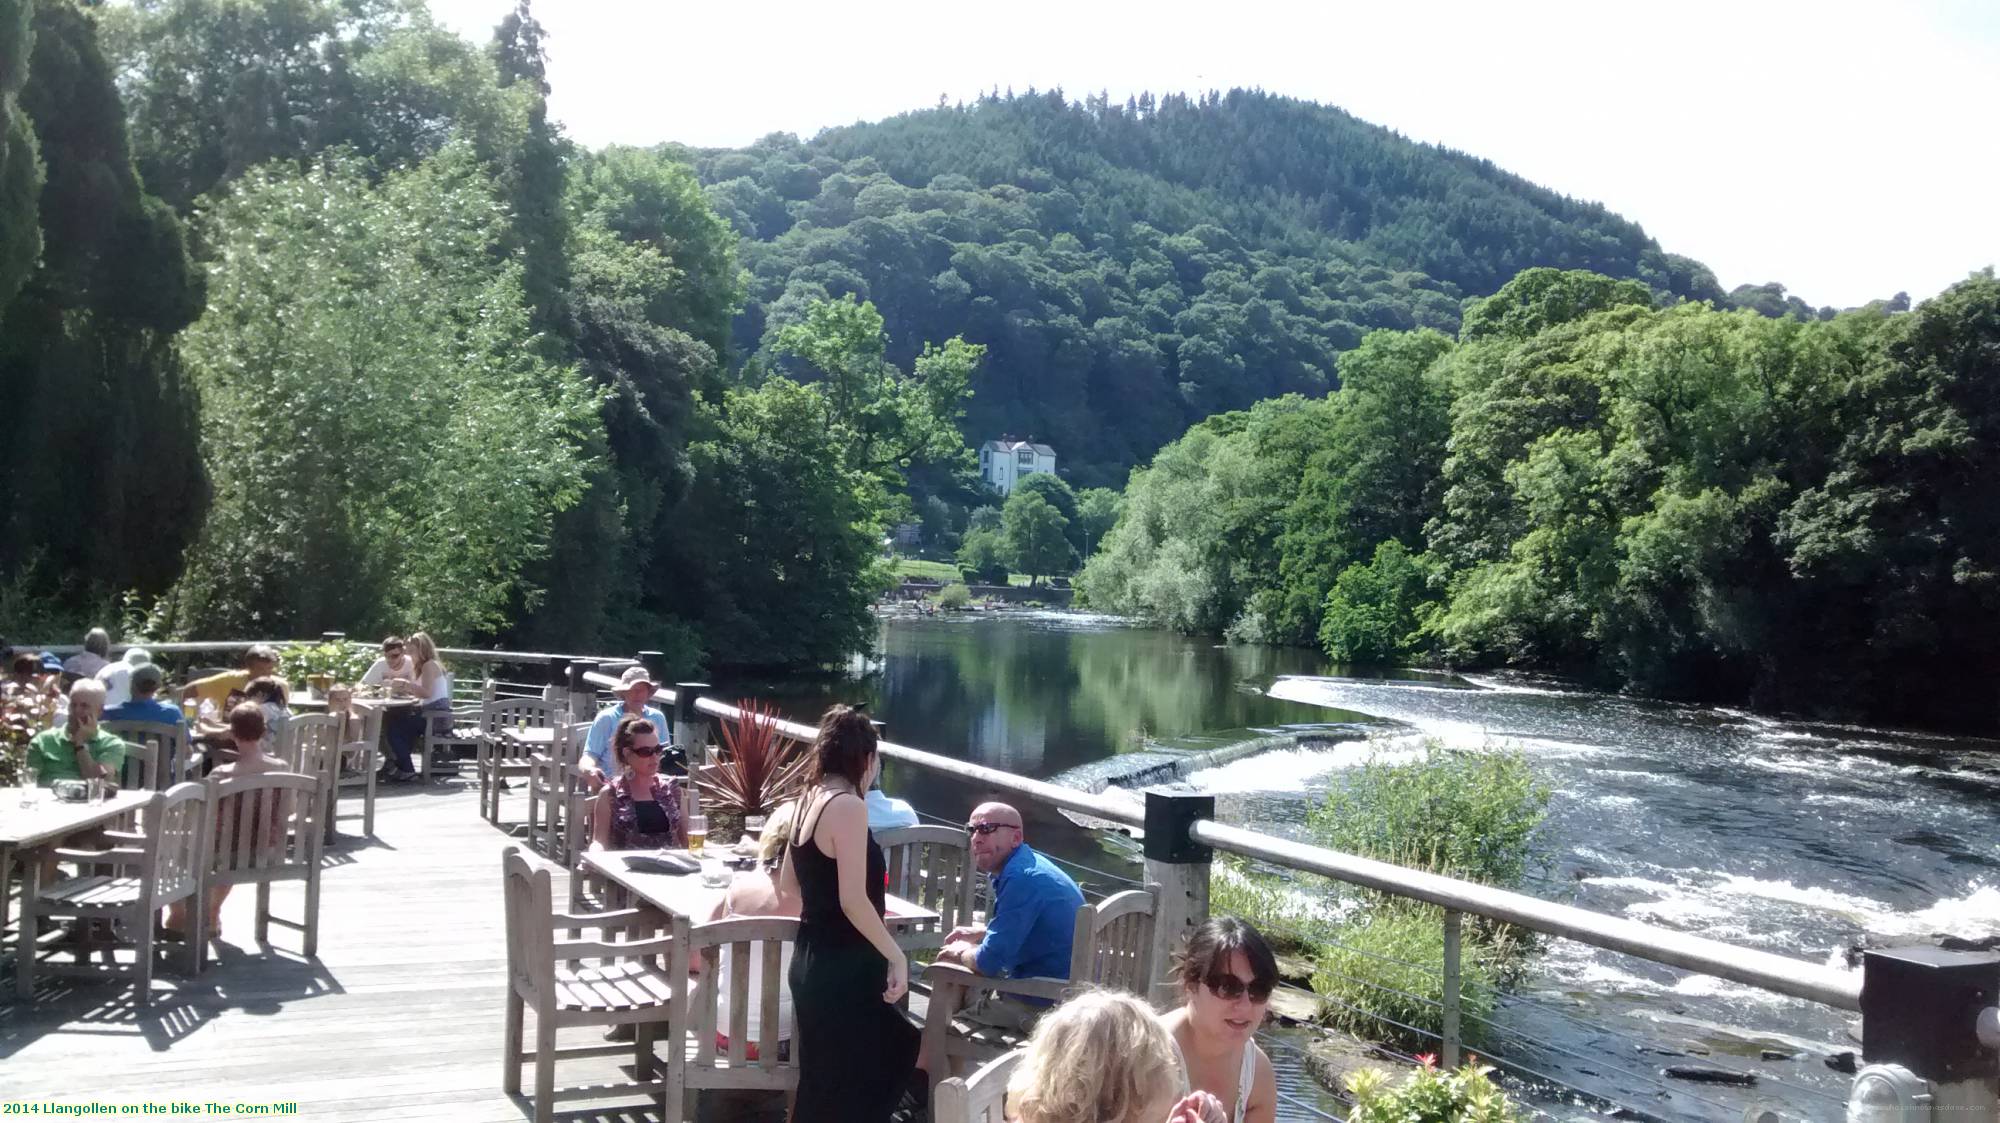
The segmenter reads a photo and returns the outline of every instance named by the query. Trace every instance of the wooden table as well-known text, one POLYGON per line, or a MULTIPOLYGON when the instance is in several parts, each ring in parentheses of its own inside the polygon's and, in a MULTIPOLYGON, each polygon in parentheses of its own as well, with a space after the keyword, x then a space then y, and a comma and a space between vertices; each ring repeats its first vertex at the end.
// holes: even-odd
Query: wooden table
MULTIPOLYGON (((351 698, 341 736, 342 745, 358 740, 379 751, 383 730, 383 716, 391 711, 416 707, 420 704, 417 699, 401 697, 358 697, 351 698)), ((379 765, 372 757, 367 763, 367 774, 355 778, 370 789, 364 805, 363 836, 373 836, 373 804, 372 791, 379 765)), ((327 842, 332 843, 342 780, 340 774, 341 754, 337 754, 330 801, 327 813, 327 842)))
MULTIPOLYGON (((149 801, 155 793, 148 791, 120 791, 100 802, 59 802, 48 788, 37 789, 35 807, 22 807, 20 788, 0 788, 0 928, 4 928, 8 920, 5 890, 15 853, 35 850, 132 813, 149 801)), ((40 862, 31 857, 23 863, 22 899, 25 906, 39 891, 40 862)))
MULTIPOLYGON (((626 867, 625 858, 639 856, 658 856, 659 850, 636 850, 632 851, 592 851, 585 854, 583 864, 589 871, 606 878, 634 897, 670 915, 683 917, 697 924, 706 921, 727 892, 725 888, 703 886, 700 873, 674 874, 636 871, 626 867)), ((893 895, 885 896, 885 922, 892 933, 925 924, 937 924, 940 914, 893 895)), ((710 848, 703 857, 728 859, 738 857, 727 847, 710 848)), ((688 857, 684 849, 668 852, 688 857)))

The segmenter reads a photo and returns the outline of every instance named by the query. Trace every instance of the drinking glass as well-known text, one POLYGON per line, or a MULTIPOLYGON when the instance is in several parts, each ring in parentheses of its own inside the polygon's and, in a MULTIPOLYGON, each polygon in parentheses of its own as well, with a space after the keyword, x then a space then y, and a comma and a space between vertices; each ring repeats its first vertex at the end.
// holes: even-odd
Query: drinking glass
POLYGON ((703 886, 713 888, 726 888, 731 882, 734 872, 718 858, 705 858, 701 864, 701 874, 703 886))
POLYGON ((88 782, 88 798, 90 803, 102 803, 108 796, 106 783, 102 777, 92 776, 88 782))
POLYGON ((745 831, 752 839, 760 839, 767 822, 767 816, 761 815, 750 815, 745 818, 745 831))
POLYGON ((39 798, 39 791, 37 786, 38 774, 36 766, 31 763, 22 765, 19 774, 21 789, 19 799, 20 807, 27 808, 35 806, 39 798))
POLYGON ((687 847, 690 854, 698 858, 704 854, 707 832, 707 823, 705 815, 698 814, 689 816, 686 826, 687 840, 687 847))

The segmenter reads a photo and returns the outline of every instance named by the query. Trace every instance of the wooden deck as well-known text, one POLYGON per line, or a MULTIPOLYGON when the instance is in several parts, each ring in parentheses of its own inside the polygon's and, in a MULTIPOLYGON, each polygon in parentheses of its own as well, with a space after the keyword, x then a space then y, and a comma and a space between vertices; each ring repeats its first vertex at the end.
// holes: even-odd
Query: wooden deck
MULTIPOLYGON (((0 1102, 240 1105, 296 1103, 295 1117, 327 1121, 445 1116, 462 1123, 529 1119, 528 1101, 501 1093, 505 954, 500 853, 510 840, 478 816, 476 789, 462 780, 423 788, 395 785, 382 791, 373 840, 356 837, 360 819, 342 819, 340 837, 325 857, 319 958, 303 960, 297 933, 273 926, 270 950, 253 943, 252 889, 239 889, 225 906, 218 955, 197 982, 163 969, 148 1010, 134 1008, 129 983, 41 978, 33 1006, 13 1005, 11 977, 0 1000, 0 1102)), ((632 1096, 559 1105, 560 1120, 657 1120, 657 1104, 632 1096)), ((562 1062, 557 1071, 558 1086, 621 1080, 616 1058, 562 1062)), ((276 916, 300 915, 303 887, 282 884, 273 891, 276 916)), ((589 1043, 595 1031, 578 1031, 577 1043, 589 1043)))

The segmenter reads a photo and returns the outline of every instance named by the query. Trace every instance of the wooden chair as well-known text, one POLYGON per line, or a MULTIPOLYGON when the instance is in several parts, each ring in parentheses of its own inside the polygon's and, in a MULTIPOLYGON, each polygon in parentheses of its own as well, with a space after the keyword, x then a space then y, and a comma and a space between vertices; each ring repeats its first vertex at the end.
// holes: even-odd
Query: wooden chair
POLYGON ((982 976, 955 964, 933 963, 921 973, 932 989, 923 1029, 934 1095, 942 1080, 959 1072, 968 1058, 987 1059, 1021 1045, 1026 1034, 985 1024, 960 1014, 967 997, 976 992, 1060 1002, 1076 987, 1095 984, 1118 987, 1145 998, 1152 983, 1150 941, 1157 908, 1158 886, 1118 893, 1094 905, 1086 903, 1076 913, 1068 978, 995 978, 982 976))
POLYGON ((482 815, 498 826, 500 795, 503 784, 510 779, 525 779, 531 772, 530 752, 519 744, 501 737, 503 731, 517 728, 554 726, 558 711, 554 704, 540 699, 506 698, 488 703, 483 709, 477 763, 481 793, 482 815))
MULTIPOLYGON (((209 789, 201 783, 184 783, 152 796, 140 810, 138 832, 104 832, 115 845, 106 851, 55 850, 57 858, 121 872, 90 873, 42 888, 32 900, 23 902, 15 970, 18 995, 24 1002, 32 998, 38 933, 43 920, 66 919, 121 922, 136 947, 132 967, 47 964, 48 969, 64 974, 109 972, 134 978, 137 1005, 148 1006, 154 965, 154 922, 158 909, 190 898, 190 915, 201 913, 201 876, 211 835, 209 789)), ((190 974, 200 969, 200 944, 189 934, 186 967, 190 974)))
POLYGON ((454 702, 448 722, 442 714, 434 715, 427 726, 420 745, 419 775, 427 781, 433 772, 456 771, 456 752, 460 749, 471 749, 477 755, 484 730, 482 719, 485 710, 496 698, 496 683, 489 678, 483 682, 477 703, 460 703, 457 698, 455 677, 447 673, 454 702))
MULTIPOLYGON (((257 888, 255 937, 260 944, 267 943, 272 922, 302 932, 304 956, 316 956, 323 833, 319 818, 324 799, 321 776, 286 771, 241 776, 211 776, 208 781, 215 826, 203 877, 205 889, 253 883, 257 888), (295 922, 272 916, 270 906, 271 886, 278 881, 303 881, 306 895, 302 920, 295 922)), ((210 934, 206 930, 206 908, 196 909, 195 942, 203 948, 210 934)))
POLYGON ((101 727, 131 746, 146 746, 152 750, 157 786, 161 790, 194 778, 195 762, 186 727, 177 723, 137 721, 105 721, 101 727))
POLYGON ((655 1075, 654 1032, 686 1005, 687 987, 674 984, 686 978, 685 944, 669 936, 617 942, 612 933, 648 923, 656 915, 637 909, 583 916, 554 910, 551 887, 557 867, 517 846, 508 846, 503 854, 508 973, 502 1088, 511 1095, 521 1094, 523 1064, 534 1063, 533 1116, 535 1123, 551 1123, 556 1101, 627 1095, 634 1092, 658 1093, 677 1111, 680 1095, 669 1093, 668 1078, 655 1075), (621 1055, 633 1055, 635 1083, 556 1089, 554 1065, 560 1059, 621 1055), (637 1043, 556 1048, 557 1031, 566 1026, 635 1024, 637 1043), (599 940, 556 939, 558 929, 598 929, 599 940), (525 1012, 535 1013, 535 1049, 524 1052, 525 1012), (655 967, 655 957, 672 954, 679 947, 678 971, 655 967))
POLYGON ((147 791, 160 790, 161 771, 154 746, 143 742, 136 743, 127 741, 125 745, 125 754, 116 779, 120 790, 147 791))
POLYGON ((323 826, 326 843, 334 842, 334 822, 337 799, 344 721, 340 716, 329 714, 306 714, 292 716, 279 740, 277 755, 286 761, 288 770, 317 778, 322 786, 320 810, 317 819, 323 826))
POLYGON ((1008 1084, 1026 1051, 1016 1048, 982 1065, 970 1077, 953 1077, 943 1081, 937 1086, 932 1105, 931 1123, 1005 1123, 1004 1107, 1008 1084))
POLYGON ((577 785, 576 765, 590 725, 557 722, 549 753, 531 753, 528 785, 528 844, 559 864, 568 862, 568 832, 566 828, 570 795, 577 785))
POLYGON ((988 881, 973 864, 967 834, 961 829, 946 826, 922 825, 888 829, 875 833, 875 839, 884 850, 887 863, 888 892, 941 914, 937 926, 897 933, 897 944, 907 950, 942 947, 944 936, 956 927, 973 922, 988 881))
POLYGON ((797 1051, 780 1045, 787 1036, 780 1015, 780 1000, 787 987, 784 950, 796 941, 799 923, 796 918, 766 917, 732 918, 690 926, 684 918, 675 917, 669 972, 675 979, 686 978, 689 966, 700 956, 705 962, 688 998, 683 998, 673 1023, 688 1030, 669 1039, 666 1049, 667 1079, 663 1123, 695 1118, 694 1094, 703 1089, 790 1091, 798 1085, 797 1051), (728 1017, 720 1022, 718 1013, 724 993, 720 981, 728 975, 728 1017), (749 1027, 753 982, 757 997, 757 1026, 754 1037, 749 1027), (718 1047, 718 1033, 727 1037, 726 1047, 718 1047))

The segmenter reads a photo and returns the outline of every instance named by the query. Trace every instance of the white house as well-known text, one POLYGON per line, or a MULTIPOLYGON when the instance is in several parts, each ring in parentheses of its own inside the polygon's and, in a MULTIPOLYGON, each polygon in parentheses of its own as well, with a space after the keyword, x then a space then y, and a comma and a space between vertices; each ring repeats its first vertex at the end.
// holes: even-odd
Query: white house
POLYGON ((1054 473, 1056 469, 1056 453, 1048 445, 1004 438, 985 441, 980 450, 981 477, 1003 496, 1009 494, 1020 478, 1037 473, 1054 473))

